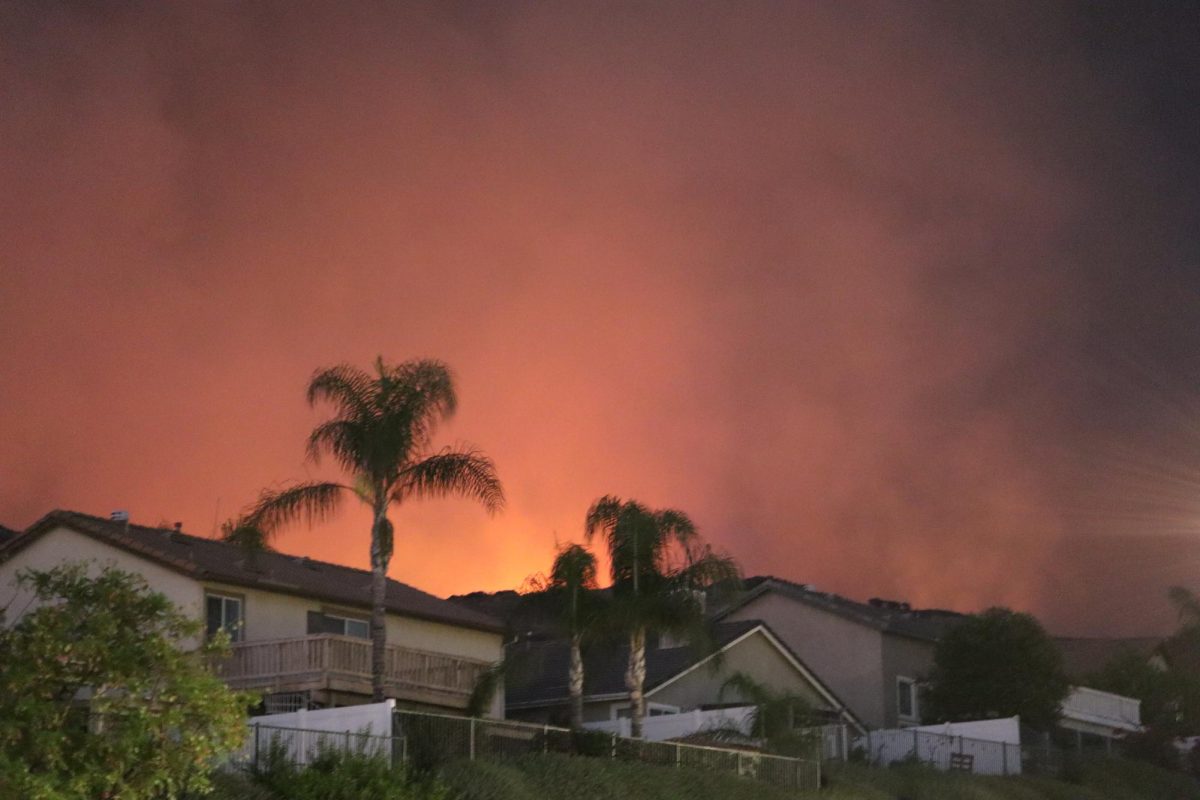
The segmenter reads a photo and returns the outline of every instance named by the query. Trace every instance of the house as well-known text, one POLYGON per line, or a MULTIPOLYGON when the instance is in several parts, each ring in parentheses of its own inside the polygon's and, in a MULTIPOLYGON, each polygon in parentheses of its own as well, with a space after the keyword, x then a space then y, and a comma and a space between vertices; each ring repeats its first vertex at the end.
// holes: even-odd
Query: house
POLYGON ((816 591, 813 587, 769 576, 746 579, 746 591, 730 605, 716 612, 716 618, 725 621, 762 620, 843 701, 854 715, 870 728, 894 728, 920 724, 921 712, 918 685, 932 667, 934 646, 943 633, 963 618, 962 614, 940 610, 917 610, 904 603, 874 599, 864 604, 833 594, 816 591))
MULTIPOLYGON (((662 637, 647 637, 645 693, 648 717, 745 705, 749 701, 736 691, 723 691, 730 676, 740 672, 776 692, 797 694, 830 721, 845 721, 859 729, 862 724, 828 686, 761 620, 745 620, 714 625, 714 650, 706 655, 687 645, 662 637)), ((568 641, 562 638, 549 640, 519 640, 509 645, 507 656, 510 666, 506 683, 506 713, 509 718, 532 722, 562 724, 568 719, 568 641)), ((629 716, 631 707, 624 677, 629 654, 628 645, 612 643, 593 646, 584 654, 584 723, 619 719, 629 716)))
MULTIPOLYGON (((272 551, 251 554, 237 545, 184 534, 179 525, 167 530, 128 523, 127 516, 109 519, 68 511, 53 511, 0 547, 0 607, 23 608, 14 576, 23 568, 47 569, 68 561, 94 562, 137 573, 179 607, 205 621, 208 635, 225 629, 232 639, 232 656, 220 666, 221 675, 233 688, 262 691, 267 712, 367 703, 371 693, 371 646, 368 636, 370 572, 272 551)), ((387 692, 402 707, 462 714, 478 677, 503 657, 502 624, 489 617, 391 579, 387 589, 387 692)), ((503 704, 497 699, 489 713, 503 717, 503 704)))

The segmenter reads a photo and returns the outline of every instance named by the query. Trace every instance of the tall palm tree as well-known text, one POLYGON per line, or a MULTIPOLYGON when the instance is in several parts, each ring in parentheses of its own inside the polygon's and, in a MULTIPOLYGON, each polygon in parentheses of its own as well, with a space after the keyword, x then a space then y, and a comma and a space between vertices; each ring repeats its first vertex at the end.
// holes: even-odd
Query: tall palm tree
POLYGON ((646 637, 648 632, 666 633, 702 641, 705 629, 704 592, 714 586, 732 586, 741 575, 733 559, 713 552, 709 546, 702 544, 693 521, 684 513, 673 509, 653 510, 636 501, 606 495, 595 502, 588 511, 585 528, 587 542, 600 535, 608 548, 613 589, 613 621, 629 638, 630 655, 625 677, 631 703, 631 735, 641 737, 645 713, 646 637))
POLYGON ((549 576, 531 576, 526 583, 529 590, 536 593, 536 602, 540 605, 552 606, 558 610, 560 620, 570 636, 570 657, 568 673, 568 684, 570 703, 570 725, 573 730, 581 730, 583 726, 583 698, 584 668, 582 656, 583 639, 597 618, 602 602, 597 593, 597 564, 594 555, 580 544, 568 544, 558 551, 549 576))
POLYGON ((370 543, 372 671, 374 701, 383 701, 386 639, 385 608, 388 569, 393 551, 393 527, 388 510, 413 499, 458 494, 478 500, 490 513, 501 509, 505 498, 491 459, 472 448, 446 448, 431 453, 431 442, 436 426, 455 412, 457 401, 452 374, 444 363, 434 360, 413 360, 390 366, 378 357, 373 373, 345 364, 315 371, 307 389, 307 400, 312 407, 325 401, 333 406, 334 416, 311 431, 307 446, 307 457, 316 464, 323 454, 330 454, 347 476, 347 482, 305 482, 278 491, 266 490, 246 519, 249 524, 270 532, 301 518, 311 525, 332 517, 346 497, 355 496, 372 510, 370 543))

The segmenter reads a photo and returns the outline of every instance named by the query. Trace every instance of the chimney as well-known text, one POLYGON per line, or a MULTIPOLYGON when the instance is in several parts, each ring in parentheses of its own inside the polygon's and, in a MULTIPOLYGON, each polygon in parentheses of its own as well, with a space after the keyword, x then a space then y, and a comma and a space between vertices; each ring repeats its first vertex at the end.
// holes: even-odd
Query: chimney
POLYGON ((110 513, 110 520, 112 521, 128 523, 130 518, 128 510, 115 510, 110 513))
POLYGON ((180 521, 176 521, 174 524, 174 533, 182 533, 182 527, 183 523, 180 521))

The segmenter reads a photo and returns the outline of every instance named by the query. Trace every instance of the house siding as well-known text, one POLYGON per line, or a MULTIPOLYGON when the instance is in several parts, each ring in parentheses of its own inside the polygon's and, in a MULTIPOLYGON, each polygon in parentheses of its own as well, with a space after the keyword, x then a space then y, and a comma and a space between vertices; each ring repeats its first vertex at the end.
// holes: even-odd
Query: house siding
MULTIPOLYGON (((153 589, 163 594, 186 614, 194 618, 200 618, 203 612, 203 591, 199 583, 188 577, 127 552, 107 545, 65 527, 60 527, 46 533, 28 545, 12 558, 0 564, 0 607, 27 613, 35 609, 31 593, 17 586, 16 575, 23 569, 48 570, 69 562, 89 562, 89 572, 95 574, 106 565, 141 575, 153 589)), ((9 616, 6 621, 10 624, 16 622, 16 616, 9 616)))
POLYGON ((887 720, 883 683, 883 634, 880 630, 772 592, 767 592, 739 607, 723 619, 731 621, 759 619, 763 621, 868 728, 884 727, 887 720))
POLYGON ((721 691, 725 684, 735 673, 742 673, 777 693, 797 693, 816 708, 829 708, 828 704, 767 638, 763 632, 756 631, 724 651, 721 659, 701 665, 674 681, 647 694, 647 701, 675 706, 687 711, 714 704, 749 702, 749 698, 736 691, 721 691))
MULTIPOLYGON (((920 722, 919 718, 900 718, 898 711, 898 700, 897 677, 905 677, 920 681, 927 678, 932 667, 933 659, 934 643, 927 641, 886 634, 883 638, 883 674, 882 691, 885 703, 884 726, 889 728, 916 724, 920 722)), ((917 710, 918 716, 922 711, 919 694, 917 710)))

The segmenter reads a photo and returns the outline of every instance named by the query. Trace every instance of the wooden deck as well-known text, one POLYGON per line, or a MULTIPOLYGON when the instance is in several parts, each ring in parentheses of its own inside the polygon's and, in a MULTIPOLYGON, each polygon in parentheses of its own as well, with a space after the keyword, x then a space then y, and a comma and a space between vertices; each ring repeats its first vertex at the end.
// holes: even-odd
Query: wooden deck
MULTIPOLYGON (((287 639, 244 642, 233 645, 230 657, 218 666, 218 673, 232 688, 261 690, 267 692, 330 691, 369 695, 371 691, 371 644, 369 640, 332 634, 321 634, 287 639)), ((479 676, 491 666, 486 662, 395 646, 387 646, 385 672, 389 694, 397 698, 464 708, 479 676)))

